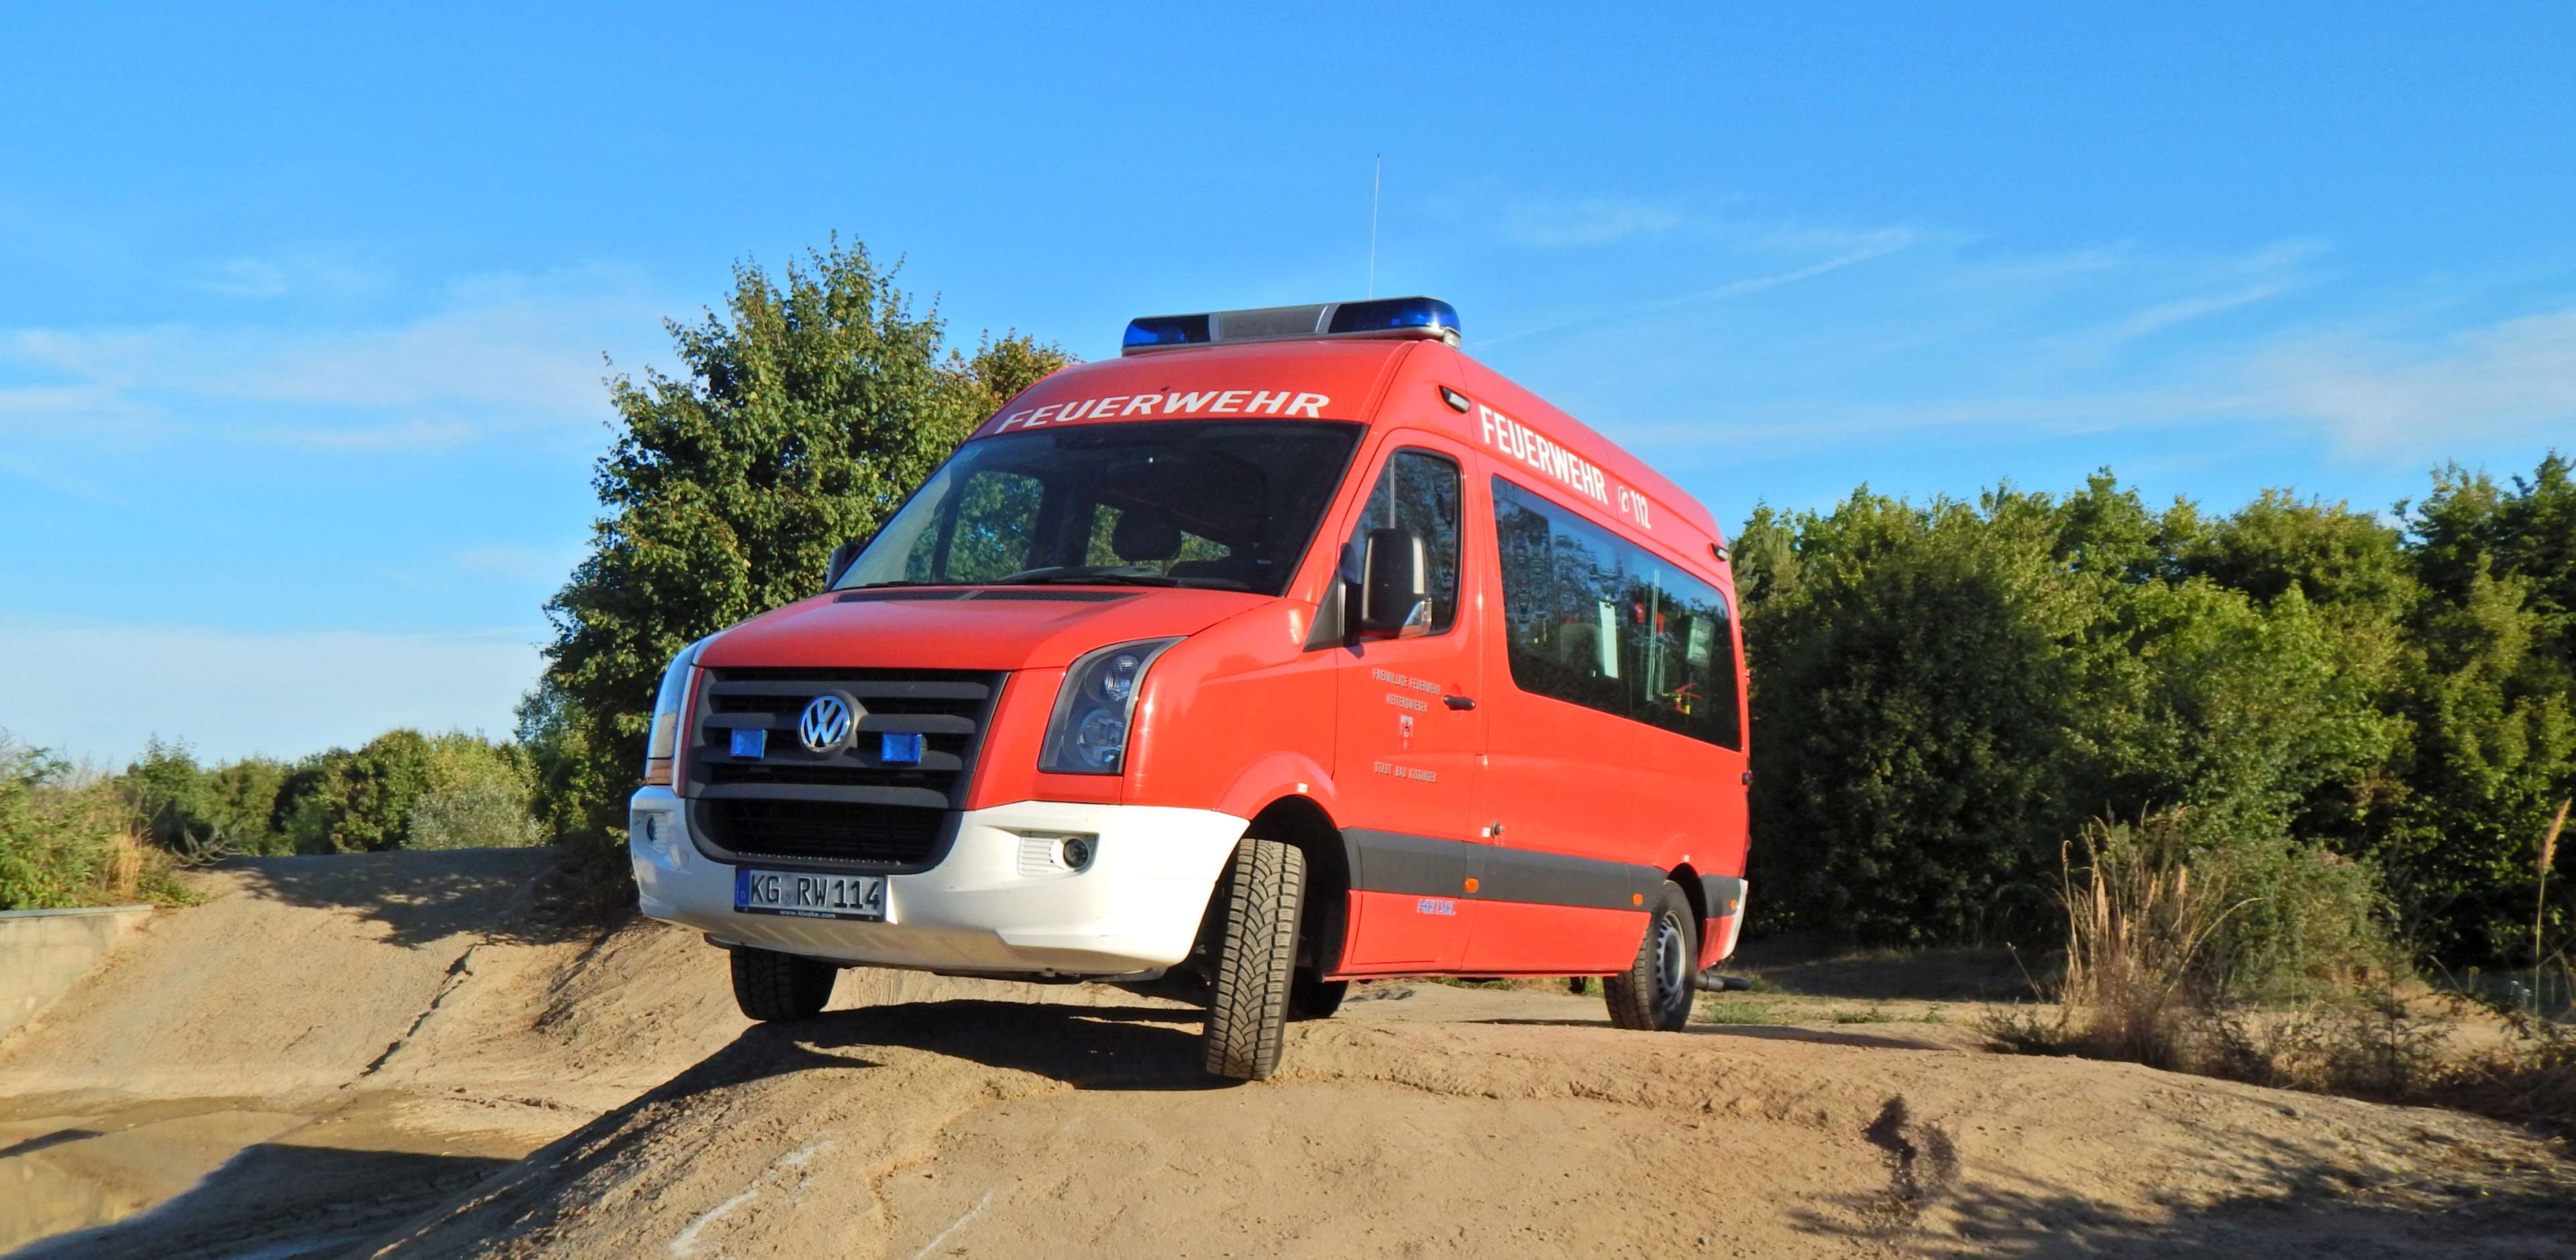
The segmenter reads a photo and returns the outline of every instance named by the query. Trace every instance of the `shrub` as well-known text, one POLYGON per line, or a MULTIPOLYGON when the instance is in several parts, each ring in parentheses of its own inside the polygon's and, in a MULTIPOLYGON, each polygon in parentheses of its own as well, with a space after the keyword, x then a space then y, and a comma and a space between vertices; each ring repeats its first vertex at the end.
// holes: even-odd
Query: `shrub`
POLYGON ((272 822, 278 794, 288 772, 283 762, 254 756, 209 769, 201 766, 185 741, 165 741, 156 735, 148 738, 143 756, 128 765, 118 782, 144 821, 145 832, 155 845, 192 862, 240 853, 285 852, 286 840, 275 832, 272 822))
POLYGON ((2272 1070, 2250 1066, 2295 1057, 2301 1047, 2328 1043, 2297 1026, 2248 1021, 2241 1013, 2248 1001, 2293 999, 2351 1016, 2349 1043, 2360 1044, 2364 1009, 2385 1015, 2381 998, 2400 974, 2375 879, 2369 867, 2291 842, 2282 834, 2198 826, 2192 811, 2168 809, 2131 824, 2099 820, 2085 826, 2078 843, 2062 848, 2059 904, 2064 917, 2065 967, 2057 988, 2061 1016, 2053 1028, 2023 1012, 1994 1023, 1988 1030, 2014 1048, 2079 1053, 2176 1069, 2217 1062, 2239 1064, 2224 1073, 2258 1080, 2272 1070))
POLYGON ((185 897, 169 877, 170 858, 145 844, 141 818, 113 781, 79 772, 47 751, 19 743, 0 731, 0 909, 56 908, 148 900, 172 902, 185 897))

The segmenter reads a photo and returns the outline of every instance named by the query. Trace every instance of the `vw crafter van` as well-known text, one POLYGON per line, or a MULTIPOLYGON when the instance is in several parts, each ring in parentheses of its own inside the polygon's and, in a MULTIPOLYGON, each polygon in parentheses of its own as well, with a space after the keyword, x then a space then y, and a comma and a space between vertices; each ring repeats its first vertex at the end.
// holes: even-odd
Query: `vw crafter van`
POLYGON ((1134 981, 1187 972, 1205 979, 1207 1069, 1241 1079, 1274 1071, 1286 1019, 1328 1017, 1357 977, 1603 976, 1612 1019, 1634 1029, 1681 1027, 1700 971, 1732 953, 1746 904, 1746 684, 1728 553, 1707 509, 1599 435, 1458 351, 1458 318, 1446 302, 1410 298, 1136 319, 1119 359, 1059 370, 989 417, 871 541, 835 552, 825 591, 692 644, 670 665, 655 702, 646 785, 632 800, 630 847, 643 910, 728 948, 738 1003, 755 1020, 791 1020, 819 1013, 845 966, 912 968, 959 975, 1134 981))

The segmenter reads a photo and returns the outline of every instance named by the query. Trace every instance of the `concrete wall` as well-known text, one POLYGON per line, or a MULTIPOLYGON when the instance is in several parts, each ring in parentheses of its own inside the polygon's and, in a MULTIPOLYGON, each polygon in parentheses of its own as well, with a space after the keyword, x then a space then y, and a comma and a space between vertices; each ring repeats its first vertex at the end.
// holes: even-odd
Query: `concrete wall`
POLYGON ((148 919, 153 909, 145 905, 102 908, 0 912, 0 1040, 30 1021, 106 957, 119 942, 148 919))

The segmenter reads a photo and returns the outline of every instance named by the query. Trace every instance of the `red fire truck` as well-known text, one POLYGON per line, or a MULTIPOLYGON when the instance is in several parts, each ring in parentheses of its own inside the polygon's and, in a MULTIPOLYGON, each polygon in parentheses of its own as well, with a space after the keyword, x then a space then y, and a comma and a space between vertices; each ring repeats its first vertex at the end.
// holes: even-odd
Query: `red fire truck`
POLYGON ((742 1011, 764 1021, 817 1014, 845 966, 909 968, 964 975, 1140 981, 1187 970, 1206 979, 1208 1070, 1259 1079, 1278 1064, 1285 1020, 1330 1016, 1352 979, 1397 976, 1601 976, 1618 1025, 1669 1031, 1686 1021, 1698 972, 1732 953, 1746 902, 1746 680, 1728 551, 1708 510, 1631 455, 1458 350, 1458 318, 1447 302, 1406 298, 1136 319, 1118 359, 1059 370, 991 416, 872 539, 835 552, 824 591, 691 644, 669 667, 655 703, 645 786, 632 800, 630 846, 643 911, 726 947, 742 1011))

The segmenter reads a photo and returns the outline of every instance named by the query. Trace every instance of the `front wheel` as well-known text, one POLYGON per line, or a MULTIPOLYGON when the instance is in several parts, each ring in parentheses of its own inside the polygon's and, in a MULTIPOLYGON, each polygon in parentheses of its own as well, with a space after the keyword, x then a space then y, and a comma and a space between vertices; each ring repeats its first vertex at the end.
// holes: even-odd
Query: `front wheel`
POLYGON ((1239 841, 1226 873, 1205 1036, 1205 1069, 1213 1075, 1242 1080, 1264 1079, 1274 1072, 1279 1061, 1293 977, 1305 879, 1304 854, 1278 841, 1247 837, 1239 841))
POLYGON ((739 1010, 748 1018, 768 1023, 807 1019, 821 1012, 830 1000, 840 970, 836 965, 798 955, 738 946, 730 950, 732 983, 739 1010))
POLYGON ((1650 917, 1638 954, 1627 971, 1607 977, 1604 987, 1610 1018, 1618 1027, 1641 1030, 1678 1031, 1686 1025, 1693 1003, 1699 926, 1684 891, 1668 880, 1649 903, 1650 917))

